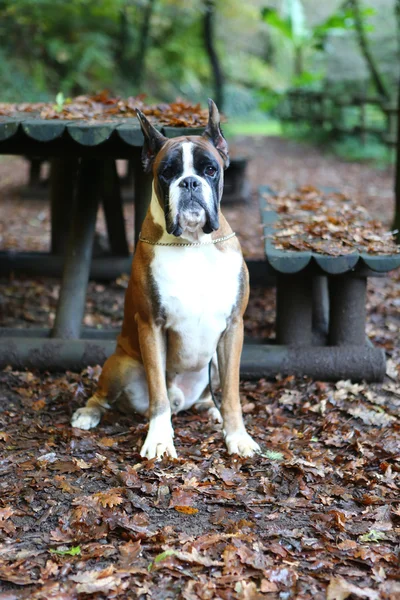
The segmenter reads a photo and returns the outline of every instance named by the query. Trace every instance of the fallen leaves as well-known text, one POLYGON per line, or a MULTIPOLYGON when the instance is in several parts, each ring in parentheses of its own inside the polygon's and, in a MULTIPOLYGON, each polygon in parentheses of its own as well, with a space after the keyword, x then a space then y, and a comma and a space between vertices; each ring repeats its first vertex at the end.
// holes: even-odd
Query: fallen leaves
POLYGON ((81 374, 39 375, 7 371, 0 376, 0 397, 4 389, 12 402, 21 402, 22 410, 5 406, 0 415, 0 429, 9 436, 1 441, 5 473, 0 483, 0 577, 11 585, 35 590, 30 596, 75 598, 78 593, 125 599, 131 594, 145 595, 147 589, 159 589, 163 597, 175 597, 178 581, 184 599, 197 600, 219 597, 230 600, 259 599, 268 594, 326 597, 329 574, 334 573, 330 594, 361 594, 368 590, 392 594, 397 565, 396 546, 399 534, 397 404, 399 397, 393 380, 379 387, 344 380, 334 384, 289 378, 241 383, 242 402, 254 405, 246 417, 250 429, 268 450, 250 461, 226 456, 221 432, 216 432, 206 415, 184 414, 174 418, 179 461, 143 461, 137 452, 147 428, 143 419, 119 414, 107 414, 97 430, 87 432, 71 431, 67 415, 83 400, 76 393, 78 383, 89 394, 94 384, 95 371, 81 374), (36 412, 32 404, 43 397, 47 406, 36 412), (19 395, 28 378, 31 396, 19 395))
POLYGON ((385 228, 379 221, 372 219, 364 208, 356 204, 342 194, 338 193, 325 194, 311 186, 304 186, 291 193, 281 193, 275 196, 266 195, 267 206, 265 210, 275 210, 279 215, 279 219, 274 225, 276 232, 271 236, 275 247, 282 250, 303 251, 311 251, 332 256, 340 256, 358 252, 364 252, 372 255, 395 254, 400 252, 400 247, 396 245, 394 235, 385 228))
POLYGON ((340 577, 335 577, 330 580, 327 592, 327 600, 344 600, 353 594, 355 596, 359 598, 366 598, 370 600, 380 600, 380 594, 372 589, 366 587, 362 588, 351 583, 340 577))
POLYGON ((386 427, 396 420, 395 416, 388 415, 384 410, 376 411, 361 405, 356 406, 347 408, 347 412, 353 416, 361 419, 365 423, 371 425, 375 425, 379 427, 386 427))
POLYGON ((190 552, 181 551, 173 549, 168 549, 163 552, 159 554, 155 557, 153 562, 149 565, 148 570, 151 571, 157 565, 161 566, 168 557, 173 557, 185 563, 201 565, 207 567, 219 566, 223 566, 224 563, 221 561, 216 561, 212 560, 208 557, 200 554, 196 549, 197 548, 192 548, 190 552))
POLYGON ((144 102, 145 95, 123 99, 119 97, 112 97, 107 90, 93 96, 82 95, 65 101, 61 107, 52 103, 18 104, 10 104, 0 103, 0 116, 13 116, 19 113, 28 113, 32 116, 38 115, 41 119, 51 120, 55 119, 62 120, 83 120, 108 122, 112 119, 136 117, 136 109, 140 110, 149 118, 159 124, 176 127, 205 127, 208 121, 208 110, 203 108, 198 104, 194 104, 182 99, 178 99, 174 102, 149 105, 144 102))
POLYGON ((104 507, 104 508, 109 507, 111 508, 119 505, 123 502, 123 498, 121 494, 121 489, 116 488, 114 489, 110 489, 104 492, 99 492, 93 495, 93 499, 104 507))
POLYGON ((386 368, 386 374, 392 379, 396 381, 398 380, 400 372, 399 367, 392 359, 388 359, 387 361, 386 368))
POLYGON ((69 580, 76 582, 77 584, 75 589, 78 594, 81 593, 90 594, 102 592, 105 593, 114 590, 120 586, 122 579, 121 575, 113 573, 114 570, 111 566, 101 571, 95 570, 90 570, 75 574, 70 576, 69 580))
POLYGON ((190 506, 179 505, 175 505, 174 508, 177 512, 179 512, 183 514, 193 515, 198 513, 199 512, 198 509, 195 508, 190 506))
POLYGON ((15 533, 16 529, 14 523, 9 518, 16 512, 11 506, 6 506, 0 510, 0 532, 4 532, 4 534, 11 535, 15 533))

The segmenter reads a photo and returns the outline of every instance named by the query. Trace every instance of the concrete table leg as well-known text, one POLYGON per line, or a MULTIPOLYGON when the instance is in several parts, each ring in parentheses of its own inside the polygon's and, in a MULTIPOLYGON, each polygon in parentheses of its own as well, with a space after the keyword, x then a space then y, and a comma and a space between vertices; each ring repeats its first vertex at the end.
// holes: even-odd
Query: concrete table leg
POLYGON ((145 173, 143 170, 141 158, 141 148, 136 148, 135 151, 134 174, 134 226, 135 234, 134 243, 136 244, 139 238, 139 234, 151 200, 152 190, 152 182, 153 178, 152 174, 145 173))
POLYGON ((279 274, 277 277, 277 343, 283 345, 312 345, 312 286, 310 277, 303 275, 289 275, 279 274))
POLYGON ((329 323, 329 301, 328 278, 325 276, 313 276, 312 283, 313 306, 312 319, 312 323, 313 331, 326 335, 328 333, 329 323))
POLYGON ((96 219, 99 201, 98 194, 98 179, 103 169, 100 161, 92 159, 82 159, 79 170, 77 191, 73 208, 71 228, 65 260, 61 287, 56 316, 52 337, 68 339, 79 338, 84 314, 87 288, 89 279, 93 242, 95 231, 96 219))
POLYGON ((112 254, 116 256, 129 256, 129 249, 127 240, 122 200, 120 189, 120 183, 115 160, 104 160, 104 184, 102 192, 102 200, 104 211, 109 241, 112 254))
POLYGON ((39 187, 40 183, 41 166, 43 162, 42 158, 31 157, 29 160, 30 164, 29 171, 29 187, 39 187))
POLYGON ((329 283, 330 309, 329 342, 332 346, 360 345, 364 346, 366 343, 366 292, 367 282, 365 278, 359 278, 345 275, 343 276, 331 277, 329 283))
POLYGON ((56 158, 51 159, 50 184, 51 220, 51 254, 64 255, 66 247, 71 223, 74 192, 78 167, 78 159, 56 158))

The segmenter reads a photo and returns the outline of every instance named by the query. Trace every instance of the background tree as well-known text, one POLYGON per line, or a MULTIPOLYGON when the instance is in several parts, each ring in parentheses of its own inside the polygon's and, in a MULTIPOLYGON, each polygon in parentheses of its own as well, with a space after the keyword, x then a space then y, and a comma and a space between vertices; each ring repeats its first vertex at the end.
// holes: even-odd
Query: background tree
POLYGON ((205 10, 203 20, 203 32, 205 49, 208 55, 213 75, 214 85, 214 93, 215 101, 220 110, 223 110, 224 100, 223 91, 224 79, 220 62, 215 46, 215 4, 214 0, 205 0, 205 10))
POLYGON ((137 93, 140 93, 141 86, 145 75, 144 68, 145 70, 145 62, 150 39, 150 25, 155 3, 155 0, 147 0, 143 10, 142 19, 138 35, 138 41, 137 50, 133 61, 132 76, 137 93))
POLYGON ((396 25, 397 43, 398 57, 400 60, 400 0, 395 0, 394 13, 395 13, 396 25))
POLYGON ((283 0, 281 14, 277 9, 269 7, 263 8, 262 15, 265 22, 271 27, 278 31, 291 47, 293 55, 293 79, 295 83, 303 83, 305 79, 305 55, 314 51, 323 51, 329 34, 335 31, 353 29, 353 23, 350 12, 343 5, 322 21, 313 25, 307 24, 304 7, 301 0, 283 0))
MULTIPOLYGON (((353 11, 349 4, 345 7, 337 0, 327 4, 316 0, 272 0, 273 6, 265 8, 260 19, 261 9, 269 0, 201 0, 68 0, 0 0, 0 101, 29 101, 54 99, 60 90, 66 97, 82 93, 93 93, 108 87, 113 93, 125 96, 145 92, 150 100, 169 101, 181 95, 197 102, 212 94, 222 100, 225 112, 232 115, 257 111, 266 92, 281 96, 291 84, 318 86, 324 75, 328 81, 343 82, 342 89, 348 89, 348 81, 343 75, 347 69, 353 87, 365 82, 364 62, 359 59, 360 53, 353 11)), ((397 62, 395 19, 387 20, 400 0, 373 0, 381 6, 373 22, 375 30, 367 42, 385 86, 393 97, 398 74, 393 67, 397 62), (387 45, 388 27, 393 29, 393 45, 387 45)), ((364 32, 368 32, 367 8, 358 0, 364 32)))
POLYGON ((397 123, 397 137, 396 158, 395 181, 395 214, 394 218, 393 229, 397 231, 396 235, 397 241, 400 245, 400 83, 399 81, 398 100, 397 123))
POLYGON ((371 52, 366 34, 363 18, 363 14, 360 8, 359 1, 357 0, 348 0, 348 4, 353 11, 355 28, 356 33, 360 50, 364 58, 370 74, 373 83, 379 95, 387 102, 390 98, 390 93, 380 72, 371 52))
POLYGON ((262 12, 265 22, 280 32, 283 37, 289 42, 292 47, 293 53, 293 76, 298 79, 302 76, 304 69, 304 51, 306 47, 310 42, 311 32, 307 29, 303 4, 300 0, 284 0, 282 4, 282 15, 278 10, 269 7, 265 7, 262 12))

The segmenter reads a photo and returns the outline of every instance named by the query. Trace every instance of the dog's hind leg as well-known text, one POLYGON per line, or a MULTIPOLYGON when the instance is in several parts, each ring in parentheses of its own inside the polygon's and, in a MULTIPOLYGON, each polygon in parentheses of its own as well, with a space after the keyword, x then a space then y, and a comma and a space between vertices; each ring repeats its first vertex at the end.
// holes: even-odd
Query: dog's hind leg
POLYGON ((209 384, 199 399, 194 406, 195 412, 207 412, 208 416, 214 423, 218 424, 222 424, 222 417, 220 412, 218 408, 214 402, 211 394, 209 384))
POLYGON ((214 423, 218 424, 222 424, 222 417, 219 409, 213 399, 213 395, 220 386, 220 381, 217 357, 215 353, 208 368, 208 383, 200 397, 194 406, 194 409, 198 412, 203 412, 207 411, 207 414, 214 423))
POLYGON ((103 414, 124 395, 128 400, 131 408, 137 412, 145 414, 148 407, 147 385, 145 379, 143 366, 118 348, 116 353, 110 356, 105 363, 99 381, 98 387, 94 395, 87 401, 86 406, 75 410, 71 420, 71 426, 87 430, 97 426, 103 414))

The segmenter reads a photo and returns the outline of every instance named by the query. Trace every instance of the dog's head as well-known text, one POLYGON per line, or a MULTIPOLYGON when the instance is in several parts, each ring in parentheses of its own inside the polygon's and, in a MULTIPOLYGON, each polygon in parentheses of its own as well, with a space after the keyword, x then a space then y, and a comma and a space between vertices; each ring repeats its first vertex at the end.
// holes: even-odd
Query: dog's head
POLYGON ((137 114, 144 137, 142 157, 144 169, 154 174, 154 188, 159 202, 164 212, 167 232, 178 237, 186 233, 193 234, 201 230, 205 233, 210 233, 219 228, 219 206, 223 189, 223 172, 229 165, 228 146, 220 127, 220 115, 214 102, 209 99, 209 118, 207 126, 202 136, 191 136, 168 139, 153 127, 142 113, 137 110, 137 114))

